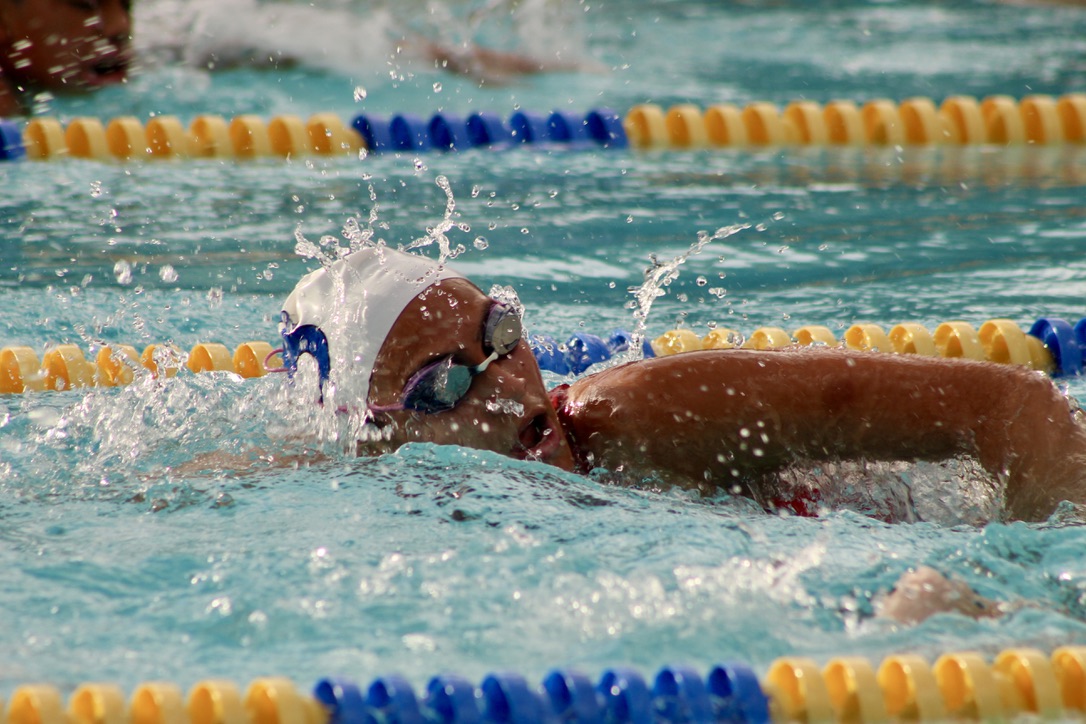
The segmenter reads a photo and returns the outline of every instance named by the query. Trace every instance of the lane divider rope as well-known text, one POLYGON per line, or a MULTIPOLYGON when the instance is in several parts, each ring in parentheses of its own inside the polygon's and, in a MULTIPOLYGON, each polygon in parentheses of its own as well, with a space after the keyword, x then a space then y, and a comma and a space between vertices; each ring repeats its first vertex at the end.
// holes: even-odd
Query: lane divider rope
POLYGON ((99 683, 80 684, 65 706, 59 690, 49 685, 27 685, 16 688, 5 711, 10 724, 367 724, 681 724, 817 722, 964 721, 1086 721, 1086 647, 1063 646, 1049 655, 1032 648, 1006 648, 989 661, 975 651, 945 653, 932 664, 914 654, 890 654, 876 667, 859 655, 834 657, 823 668, 808 657, 782 657, 773 661, 761 679, 744 663, 733 661, 713 665, 705 676, 691 666, 665 666, 648 682, 635 668, 609 668, 594 682, 579 670, 552 669, 536 687, 516 672, 490 673, 477 685, 455 673, 431 677, 421 698, 406 679, 396 674, 379 677, 363 688, 347 677, 326 677, 317 682, 310 696, 298 691, 287 677, 254 679, 244 693, 231 681, 211 680, 194 684, 186 699, 177 685, 169 682, 140 683, 127 701, 119 686, 99 683))
MULTIPOLYGON (((898 323, 887 332, 880 325, 860 323, 850 326, 839 340, 826 326, 806 325, 789 332, 779 327, 760 327, 746 336, 730 328, 715 328, 702 336, 688 329, 671 329, 653 340, 642 340, 642 351, 646 358, 699 350, 736 348, 767 349, 798 345, 838 346, 853 350, 965 358, 1025 366, 1055 376, 1082 375, 1086 350, 1086 317, 1074 324, 1058 318, 1042 317, 1026 331, 1009 319, 989 319, 978 328, 959 320, 940 323, 933 332, 918 323, 898 323)), ((0 394, 65 390, 86 387, 112 387, 130 384, 139 371, 171 377, 184 367, 194 373, 215 371, 235 373, 246 379, 282 370, 282 357, 267 342, 254 341, 241 344, 231 353, 222 343, 198 343, 186 354, 172 345, 149 345, 140 353, 131 345, 111 344, 98 348, 91 362, 75 344, 51 345, 40 360, 34 349, 28 346, 0 347, 0 394)), ((529 341, 540 368, 560 375, 579 374, 629 348, 633 337, 624 330, 614 330, 607 339, 588 333, 574 333, 563 344, 546 335, 532 335, 529 341)))
POLYGON ((966 95, 949 96, 937 107, 932 98, 913 97, 897 103, 888 99, 874 99, 861 104, 848 100, 835 100, 822 105, 810 100, 794 100, 781 109, 769 102, 754 102, 742 107, 732 104, 715 104, 704 109, 692 104, 678 104, 666 109, 651 103, 635 106, 626 115, 625 126, 630 145, 640 148, 758 147, 763 146, 848 146, 971 145, 976 144, 1011 145, 1047 145, 1086 143, 1086 94, 1072 93, 1057 97, 1039 94, 1026 96, 1020 101, 1005 95, 993 95, 980 100, 966 95))
POLYGON ((291 157, 367 152, 399 152, 452 151, 478 147, 501 148, 525 144, 546 144, 586 148, 672 148, 802 146, 1053 145, 1086 143, 1086 93, 1070 93, 1057 97, 1035 93, 1019 100, 1002 94, 981 99, 953 94, 937 106, 931 98, 915 97, 899 102, 878 98, 859 104, 850 100, 834 100, 823 105, 811 100, 794 100, 780 109, 775 104, 757 101, 746 105, 716 104, 703 108, 687 102, 666 109, 652 102, 635 106, 623 116, 607 108, 585 112, 555 111, 545 114, 520 109, 507 118, 485 111, 465 116, 439 112, 428 119, 412 114, 398 114, 388 118, 359 114, 346 126, 334 113, 319 113, 305 121, 294 115, 279 115, 266 122, 256 115, 240 115, 228 120, 216 115, 198 115, 186 129, 175 116, 154 116, 145 124, 131 116, 113 118, 105 123, 94 117, 77 117, 64 126, 55 118, 33 118, 22 129, 16 121, 0 119, 0 160, 74 158, 129 161, 166 158, 225 158, 291 157))
MULTIPOLYGON (((790 332, 778 327, 761 327, 746 335, 730 328, 714 328, 703 336, 689 329, 672 329, 653 340, 643 342, 644 356, 662 356, 698 350, 739 348, 760 349, 815 345, 845 348, 858 351, 875 351, 945 357, 958 357, 1024 366, 1055 376, 1082 375, 1086 345, 1086 317, 1073 324, 1062 319, 1043 317, 1025 331, 1010 319, 988 319, 978 329, 961 320, 942 322, 933 332, 918 323, 903 323, 893 326, 888 332, 878 325, 862 323, 850 325, 839 340, 827 326, 805 325, 790 332)), ((580 374, 592 366, 628 349, 631 339, 629 333, 616 329, 607 339, 588 333, 575 333, 562 344, 547 336, 533 338, 533 350, 541 369, 560 374, 580 374)))
POLYGON ((75 158, 132 161, 190 158, 245 159, 274 156, 291 157, 367 152, 444 150, 451 151, 480 146, 494 147, 519 143, 551 143, 569 145, 624 146, 626 142, 620 116, 604 108, 583 114, 555 111, 545 118, 524 112, 513 113, 508 122, 491 113, 475 113, 465 118, 439 113, 427 121, 413 115, 396 115, 391 120, 359 115, 346 126, 335 114, 319 113, 305 121, 294 115, 278 115, 267 122, 255 115, 239 115, 230 120, 214 115, 198 115, 187 128, 175 116, 154 116, 144 125, 135 117, 117 117, 105 123, 94 117, 74 117, 65 127, 56 118, 34 118, 21 130, 15 122, 0 120, 0 160, 75 158))
POLYGON ((26 346, 0 347, 0 393, 15 393, 62 390, 86 387, 111 387, 129 385, 141 370, 156 376, 174 377, 183 367, 195 373, 214 371, 233 372, 244 378, 260 377, 282 366, 282 359, 267 342, 254 341, 240 344, 232 354, 224 345, 217 343, 198 343, 186 354, 172 345, 149 345, 139 354, 133 346, 122 344, 109 344, 98 349, 93 362, 87 360, 81 348, 71 343, 49 347, 40 361, 33 348, 26 346))

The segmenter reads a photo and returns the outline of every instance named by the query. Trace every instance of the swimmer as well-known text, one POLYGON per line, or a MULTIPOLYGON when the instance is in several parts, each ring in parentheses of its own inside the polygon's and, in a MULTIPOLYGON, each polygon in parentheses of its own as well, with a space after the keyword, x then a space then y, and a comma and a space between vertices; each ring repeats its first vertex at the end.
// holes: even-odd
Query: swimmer
MULTIPOLYGON (((355 10, 289 2, 259 2, 255 0, 189 0, 181 6, 146 4, 139 9, 140 36, 136 41, 141 62, 153 64, 181 64, 206 70, 224 70, 234 68, 285 68, 299 65, 355 74, 368 68, 384 74, 390 67, 404 73, 415 69, 434 70, 468 77, 481 84, 502 85, 538 73, 604 70, 599 63, 565 57, 559 49, 536 56, 516 51, 491 49, 467 40, 435 39, 414 31, 391 10, 403 6, 367 7, 364 18, 355 10)), ((439 25, 445 35, 450 28, 439 25)))
POLYGON ((131 38, 131 0, 0 0, 0 118, 28 113, 30 99, 38 92, 68 92, 89 90, 125 81, 130 60, 129 49, 131 38))
POLYGON ((1020 367, 975 361, 818 348, 698 351, 628 363, 589 375, 548 393, 515 309, 488 296, 464 277, 425 258, 381 246, 361 250, 304 277, 284 303, 281 315, 285 370, 295 371, 300 357, 316 358, 321 388, 311 392, 328 406, 369 420, 356 447, 359 455, 383 454, 410 442, 461 445, 585 473, 603 468, 620 481, 739 493, 771 509, 791 493, 781 489, 778 473, 789 465, 831 460, 941 460, 960 455, 972 456, 995 478, 1005 482, 1004 515, 1018 519, 1042 520, 1062 501, 1081 502, 1086 498, 1086 435, 1069 403, 1046 376, 1020 367))

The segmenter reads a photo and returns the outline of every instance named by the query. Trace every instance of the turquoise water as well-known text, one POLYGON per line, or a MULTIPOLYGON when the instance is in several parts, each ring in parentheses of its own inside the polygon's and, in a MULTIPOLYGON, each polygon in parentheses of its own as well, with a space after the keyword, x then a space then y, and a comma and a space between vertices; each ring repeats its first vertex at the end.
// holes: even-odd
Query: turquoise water
MULTIPOLYGON (((906 474, 925 522, 888 526, 851 511, 811 520, 766 516, 742 501, 622 487, 468 450, 415 446, 381 459, 354 460, 335 439, 297 436, 312 417, 273 379, 184 375, 113 389, 0 398, 0 649, 0 691, 28 682, 177 681, 284 674, 303 686, 334 672, 362 679, 397 670, 417 683, 448 669, 477 679, 490 670, 515 669, 537 680, 550 665, 573 665, 591 674, 620 663, 650 672, 664 664, 738 658, 761 668, 780 655, 923 653, 1086 642, 1084 529, 1063 523, 975 525, 961 491, 939 492, 953 471, 917 467, 906 474), (916 562, 931 564, 999 600, 1034 602, 999 619, 978 622, 947 615, 907 629, 869 618, 872 595, 916 562), (245 465, 207 458, 216 451, 243 457, 245 465)), ((5 312, 0 345, 162 343, 273 341, 280 302, 311 262, 295 255, 296 232, 315 243, 376 208, 375 233, 392 243, 407 243, 444 218, 446 199, 435 179, 450 179, 464 247, 457 265, 483 286, 511 284, 525 303, 531 331, 556 335, 632 326, 628 287, 639 285, 652 253, 664 260, 685 253, 703 232, 745 222, 752 227, 693 256, 648 317, 650 335, 675 327, 846 326, 1009 317, 1026 326, 1042 314, 1077 319, 1086 314, 1086 215, 1083 149, 700 152, 578 151, 526 148, 502 152, 234 163, 202 161, 116 165, 74 161, 0 165, 0 284, 5 312)), ((272 52, 289 36, 295 62, 289 69, 204 71, 195 60, 238 46, 229 26, 186 16, 172 29, 160 21, 185 6, 150 0, 136 7, 147 60, 129 85, 88 98, 43 100, 43 111, 59 116, 170 113, 373 113, 612 107, 657 103, 930 96, 1086 91, 1086 10, 967 2, 775 3, 763 8, 688 2, 496 6, 473 31, 487 43, 534 50, 541 39, 561 37, 572 54, 602 67, 485 87, 359 49, 382 23, 455 38, 475 5, 454 4, 448 18, 427 15, 423 3, 393 4, 370 15, 348 2, 310 11, 278 33, 268 4, 222 3, 255 31, 245 38, 256 54, 272 52), (357 33, 327 34, 333 12, 359 15, 357 33)), ((1077 379, 1062 383, 1082 401, 1086 384, 1077 379)))

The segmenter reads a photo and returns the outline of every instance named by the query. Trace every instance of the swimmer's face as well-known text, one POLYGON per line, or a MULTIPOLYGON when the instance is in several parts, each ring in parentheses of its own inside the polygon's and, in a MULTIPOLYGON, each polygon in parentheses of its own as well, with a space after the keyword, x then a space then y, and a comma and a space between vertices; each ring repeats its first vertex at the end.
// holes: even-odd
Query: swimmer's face
POLYGON ((131 22, 131 0, 0 0, 0 68, 13 84, 30 89, 60 91, 89 89, 124 81, 130 60, 131 22))
MULTIPOLYGON (((359 454, 376 454, 413 441, 452 444, 491 451, 519 459, 539 460, 569 470, 574 466, 571 452, 545 389, 537 363, 528 345, 522 341, 508 354, 497 359, 473 379, 467 395, 452 409, 430 414, 407 410, 377 413, 376 420, 392 437, 384 444, 359 443, 359 454)), ((464 279, 449 279, 435 284, 416 297, 402 312, 383 345, 372 373, 370 403, 375 406, 391 406, 399 403, 406 385, 415 373, 433 361, 452 354, 455 363, 473 366, 485 361, 489 351, 484 349, 485 323, 494 301, 464 279)))

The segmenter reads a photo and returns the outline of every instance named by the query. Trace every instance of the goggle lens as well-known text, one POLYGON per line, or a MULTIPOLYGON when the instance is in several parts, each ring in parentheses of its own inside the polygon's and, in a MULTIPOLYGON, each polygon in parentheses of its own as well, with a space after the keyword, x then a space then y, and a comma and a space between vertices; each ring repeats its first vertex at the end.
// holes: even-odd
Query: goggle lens
POLYGON ((484 331, 484 347, 490 351, 488 358, 477 366, 464 365, 455 363, 452 356, 447 356, 427 365, 414 374, 406 384, 399 404, 390 406, 370 406, 373 411, 386 411, 404 409, 427 413, 433 413, 452 409, 468 394, 474 377, 483 372, 494 359, 507 355, 513 351, 522 338, 522 322, 517 310, 495 301, 489 312, 484 331))

